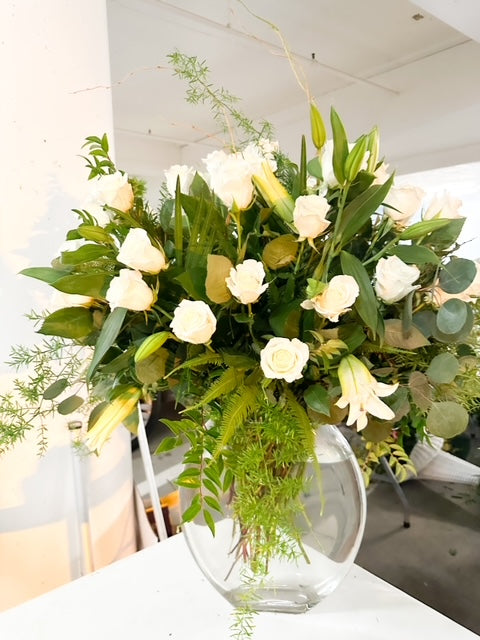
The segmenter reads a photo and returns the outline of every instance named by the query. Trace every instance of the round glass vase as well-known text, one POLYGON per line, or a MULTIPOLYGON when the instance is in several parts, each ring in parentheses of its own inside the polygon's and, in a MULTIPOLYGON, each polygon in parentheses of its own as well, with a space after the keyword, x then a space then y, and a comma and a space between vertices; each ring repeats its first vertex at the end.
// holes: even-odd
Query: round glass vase
MULTIPOLYGON (((254 610, 299 613, 307 611, 335 589, 352 566, 361 542, 366 518, 366 499, 363 479, 352 449, 337 427, 330 425, 321 425, 316 430, 316 451, 319 467, 309 462, 304 470, 305 488, 300 497, 302 508, 294 523, 298 534, 297 551, 292 559, 274 555, 269 559, 267 575, 257 575, 251 568, 249 554, 239 550, 242 545, 242 527, 232 518, 231 491, 221 497, 223 514, 216 513, 214 537, 201 514, 192 522, 186 523, 183 528, 188 545, 198 565, 213 586, 235 607, 248 606, 254 610)), ((180 493, 182 506, 187 507, 196 491, 182 488, 180 493)))

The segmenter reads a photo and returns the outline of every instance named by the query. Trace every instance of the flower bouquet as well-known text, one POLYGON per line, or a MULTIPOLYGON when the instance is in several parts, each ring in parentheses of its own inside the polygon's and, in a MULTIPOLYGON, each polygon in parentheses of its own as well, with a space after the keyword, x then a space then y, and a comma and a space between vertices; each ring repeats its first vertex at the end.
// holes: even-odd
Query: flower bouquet
MULTIPOLYGON (((376 127, 350 145, 343 123, 335 110, 331 110, 331 141, 316 105, 310 103, 312 154, 303 138, 296 164, 248 121, 248 145, 210 152, 198 169, 176 165, 166 171, 160 206, 155 210, 144 200, 145 185, 119 171, 110 157, 107 137, 88 137, 86 159, 93 187, 91 202, 75 212, 79 222, 68 232, 65 246, 49 267, 27 268, 22 273, 46 282, 64 297, 61 307, 36 318, 50 348, 75 365, 45 377, 37 395, 42 402, 66 415, 90 404, 86 445, 97 452, 121 423, 135 432, 139 402, 169 389, 183 412, 179 420, 165 420, 172 433, 160 444, 159 454, 187 442, 186 467, 176 482, 194 493, 183 514, 185 523, 199 517, 215 534, 215 514, 222 511, 221 496, 226 494, 241 534, 237 555, 264 576, 276 555, 304 554, 293 514, 307 483, 303 470, 310 464, 320 485, 323 477, 313 437, 322 424, 343 424, 361 433, 365 446, 357 458, 367 483, 381 456, 386 456, 400 480, 413 470, 403 445, 408 438, 428 439, 429 433, 448 438, 464 430, 479 397, 477 346, 473 336, 480 286, 480 270, 476 262, 454 256, 464 220, 458 213, 459 203, 446 195, 422 208, 423 193, 414 188, 397 188, 380 153, 376 127), (89 401, 72 387, 87 384, 89 401)), ((32 424, 24 410, 16 412, 17 430, 14 434, 4 405, 2 421, 4 447, 32 424)))

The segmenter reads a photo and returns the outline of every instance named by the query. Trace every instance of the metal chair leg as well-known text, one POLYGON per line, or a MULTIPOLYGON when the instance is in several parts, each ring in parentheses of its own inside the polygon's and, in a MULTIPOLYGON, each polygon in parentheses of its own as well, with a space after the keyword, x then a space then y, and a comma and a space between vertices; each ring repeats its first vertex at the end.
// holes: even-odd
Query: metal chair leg
POLYGON ((385 456, 380 457, 380 461, 384 470, 388 477, 389 482, 393 485, 394 490, 402 505, 403 509, 404 517, 403 524, 404 528, 410 528, 410 507, 407 499, 404 492, 399 483, 385 456))

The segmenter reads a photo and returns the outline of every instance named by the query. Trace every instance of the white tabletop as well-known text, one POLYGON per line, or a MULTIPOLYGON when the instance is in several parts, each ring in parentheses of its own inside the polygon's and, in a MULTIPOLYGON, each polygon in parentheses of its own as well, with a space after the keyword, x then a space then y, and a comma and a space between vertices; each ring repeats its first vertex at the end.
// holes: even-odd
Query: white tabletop
MULTIPOLYGON (((195 564, 180 534, 96 572, 0 614, 0 640, 201 640, 226 640, 230 639, 231 607, 210 585, 195 564)), ((254 640, 313 640, 330 638, 336 640, 423 640, 428 637, 437 640, 472 640, 478 636, 355 565, 337 590, 305 615, 261 613, 257 616, 254 640)))

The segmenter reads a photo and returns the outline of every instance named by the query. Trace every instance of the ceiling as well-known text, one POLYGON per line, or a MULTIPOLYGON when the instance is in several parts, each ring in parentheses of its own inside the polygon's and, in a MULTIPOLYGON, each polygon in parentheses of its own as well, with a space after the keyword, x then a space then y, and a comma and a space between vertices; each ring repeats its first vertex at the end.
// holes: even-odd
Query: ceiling
POLYGON ((113 107, 117 156, 126 162, 125 170, 147 175, 158 169, 155 163, 192 162, 204 156, 209 149, 223 141, 206 105, 189 105, 185 99, 186 84, 173 75, 166 56, 176 50, 207 62, 212 83, 241 98, 240 108, 248 117, 272 121, 283 150, 296 160, 301 134, 309 131, 307 99, 296 78, 280 38, 288 45, 297 72, 327 119, 331 105, 342 115, 350 140, 378 125, 381 133, 382 151, 392 167, 403 173, 480 160, 480 0, 369 0, 247 0, 246 4, 238 0, 107 0, 111 59, 113 107))

